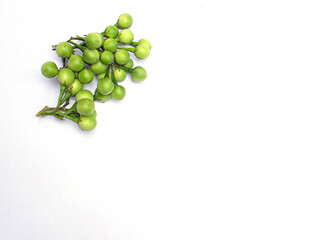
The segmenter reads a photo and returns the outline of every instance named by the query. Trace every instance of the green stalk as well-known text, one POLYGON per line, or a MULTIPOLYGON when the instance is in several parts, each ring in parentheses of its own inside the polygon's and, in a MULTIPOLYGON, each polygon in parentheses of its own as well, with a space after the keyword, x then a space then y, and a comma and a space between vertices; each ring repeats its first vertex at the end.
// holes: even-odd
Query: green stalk
POLYGON ((64 97, 59 104, 59 106, 60 106, 70 98, 71 94, 69 91, 67 91, 64 97))
POLYGON ((65 108, 69 103, 70 98, 68 98, 62 107, 59 108, 62 109, 60 108, 64 109, 62 108, 66 109, 65 108))
POLYGON ((46 106, 35 115, 38 117, 42 116, 49 108, 50 107, 46 106))
POLYGON ((66 88, 67 87, 61 84, 60 85, 60 90, 57 106, 56 105, 57 109, 61 104, 62 98, 65 92, 66 88))
POLYGON ((56 111, 56 114, 66 118, 75 122, 76 123, 80 122, 79 121, 79 118, 77 117, 73 117, 71 116, 58 111, 57 113, 56 111))
POLYGON ((129 44, 136 47, 138 44, 138 42, 132 42, 129 44))
POLYGON ((59 108, 53 107, 55 108, 49 108, 49 106, 46 110, 46 112, 50 111, 54 112, 58 110, 60 110, 64 111, 69 110, 63 106, 61 107, 57 107, 59 108))
POLYGON ((111 78, 112 82, 116 85, 118 85, 117 80, 116 82, 114 72, 112 67, 111 69, 111 78))
POLYGON ((42 116, 51 115, 61 120, 63 119, 62 117, 55 114, 55 112, 47 112, 48 110, 52 111, 50 110, 55 110, 55 108, 50 108, 47 106, 45 106, 42 110, 38 112, 36 116, 38 117, 42 116))
POLYGON ((106 71, 106 73, 104 77, 105 78, 109 78, 109 74, 111 66, 111 65, 112 64, 108 65, 108 67, 106 71))
POLYGON ((46 113, 42 113, 41 116, 43 116, 48 115, 49 117, 49 115, 52 116, 53 116, 61 120, 63 120, 63 117, 55 114, 56 113, 50 112, 52 113, 44 112, 46 113))
POLYGON ((64 113, 68 115, 69 114, 75 110, 77 106, 77 102, 75 102, 70 109, 69 109, 64 113))
POLYGON ((115 66, 119 68, 120 68, 128 73, 131 73, 132 71, 132 69, 131 68, 127 68, 117 64, 118 63, 114 63, 115 66))
POLYGON ((72 41, 69 41, 69 42, 79 49, 83 52, 84 52, 84 47, 72 41))
POLYGON ((129 51, 134 53, 135 49, 136 48, 130 48, 118 47, 118 49, 121 49, 129 51))
POLYGON ((78 40, 85 41, 85 38, 77 35, 76 37, 72 37, 67 41, 74 40, 78 40))

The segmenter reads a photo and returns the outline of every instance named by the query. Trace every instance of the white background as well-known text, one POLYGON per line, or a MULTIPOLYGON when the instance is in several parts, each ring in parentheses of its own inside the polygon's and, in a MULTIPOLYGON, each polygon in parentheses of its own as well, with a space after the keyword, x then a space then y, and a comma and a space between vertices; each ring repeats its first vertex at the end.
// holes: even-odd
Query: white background
MULTIPOLYGON (((0 240, 183 240, 286 239, 320 239, 320 163, 320 33, 320 1, 303 0, 297 1, 273 0, 263 1, 237 0, 157 1, 18 1, 0 0, 0 78, 1 84, 0 105, 1 109, 0 128, 0 240), (147 37, 153 45, 150 58, 135 64, 145 66, 149 76, 143 83, 135 83, 129 78, 123 83, 127 91, 126 98, 119 102, 96 103, 98 126, 93 132, 82 132, 75 123, 47 117, 38 118, 34 115, 45 105, 55 105, 59 89, 57 81, 44 78, 39 71, 42 63, 51 59, 61 65, 60 60, 50 46, 66 40, 72 35, 104 30, 107 25, 115 23, 119 14, 129 12, 134 20, 132 28, 136 40, 147 37)), ((96 82, 88 89, 94 89, 96 82)))

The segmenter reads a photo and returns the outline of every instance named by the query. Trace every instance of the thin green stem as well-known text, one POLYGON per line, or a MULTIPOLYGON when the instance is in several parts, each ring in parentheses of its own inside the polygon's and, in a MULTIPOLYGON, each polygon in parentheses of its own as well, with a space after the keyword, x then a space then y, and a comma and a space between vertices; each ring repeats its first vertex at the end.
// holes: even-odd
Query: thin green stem
POLYGON ((79 113, 76 113, 75 112, 68 114, 68 115, 75 118, 79 118, 80 114, 79 116, 79 113))
POLYGON ((77 117, 73 117, 69 115, 59 112, 56 113, 56 114, 66 118, 75 122, 76 123, 80 122, 79 121, 79 118, 77 117))
MULTIPOLYGON (((45 115, 55 115, 58 110, 62 111, 66 111, 69 110, 64 107, 57 107, 51 108, 47 106, 46 105, 43 109, 38 112, 36 116, 39 117, 45 115)), ((61 117, 58 118, 61 119, 61 117)))
POLYGON ((57 106, 55 107, 59 107, 61 104, 62 98, 66 90, 66 86, 65 86, 61 84, 60 85, 60 90, 57 106))
POLYGON ((63 108, 65 108, 69 103, 70 98, 68 98, 65 103, 62 107, 63 108))
POLYGON ((49 110, 53 110, 56 108, 50 108, 47 106, 45 106, 42 110, 38 112, 36 116, 38 117, 42 116, 51 115, 61 120, 63 119, 62 117, 55 114, 55 112, 46 112, 49 110))
POLYGON ((63 69, 64 68, 66 67, 66 58, 62 58, 63 69))
POLYGON ((111 66, 111 63, 110 66, 109 64, 105 74, 104 78, 109 78, 109 74, 111 66))
POLYGON ((68 90, 65 95, 61 101, 59 105, 60 106, 70 98, 71 94, 68 90))
POLYGON ((53 108, 47 108, 46 112, 49 111, 55 112, 59 110, 60 110, 64 111, 69 110, 63 106, 62 107, 58 107, 57 109, 57 107, 53 108))
POLYGON ((118 85, 117 80, 116 82, 115 77, 113 67, 111 69, 111 78, 112 82, 116 85, 118 85))
POLYGON ((46 106, 35 115, 38 117, 39 117, 43 115, 43 113, 45 113, 49 108, 50 107, 46 106))
POLYGON ((74 40, 78 40, 85 41, 85 38, 80 36, 76 35, 76 37, 69 37, 71 38, 67 41, 74 40))
POLYGON ((118 28, 119 27, 117 23, 115 24, 113 25, 118 28))
POLYGON ((117 64, 118 63, 114 63, 115 66, 127 72, 127 73, 131 73, 132 71, 132 69, 131 68, 127 68, 117 64))
POLYGON ((121 49, 129 51, 134 53, 135 49, 136 48, 130 48, 118 47, 118 49, 121 49))
POLYGON ((129 44, 136 47, 138 44, 138 42, 132 42, 129 44))
POLYGON ((53 114, 51 115, 61 120, 63 120, 63 117, 55 114, 53 114))
POLYGON ((77 102, 75 102, 70 109, 69 109, 64 113, 68 115, 69 114, 76 109, 77 105, 77 102))
POLYGON ((84 51, 84 47, 72 41, 68 41, 83 52, 84 51))
POLYGON ((51 113, 46 112, 41 115, 43 116, 47 116, 45 115, 49 116, 53 116, 61 120, 63 120, 63 117, 55 114, 56 113, 51 112, 51 113))

